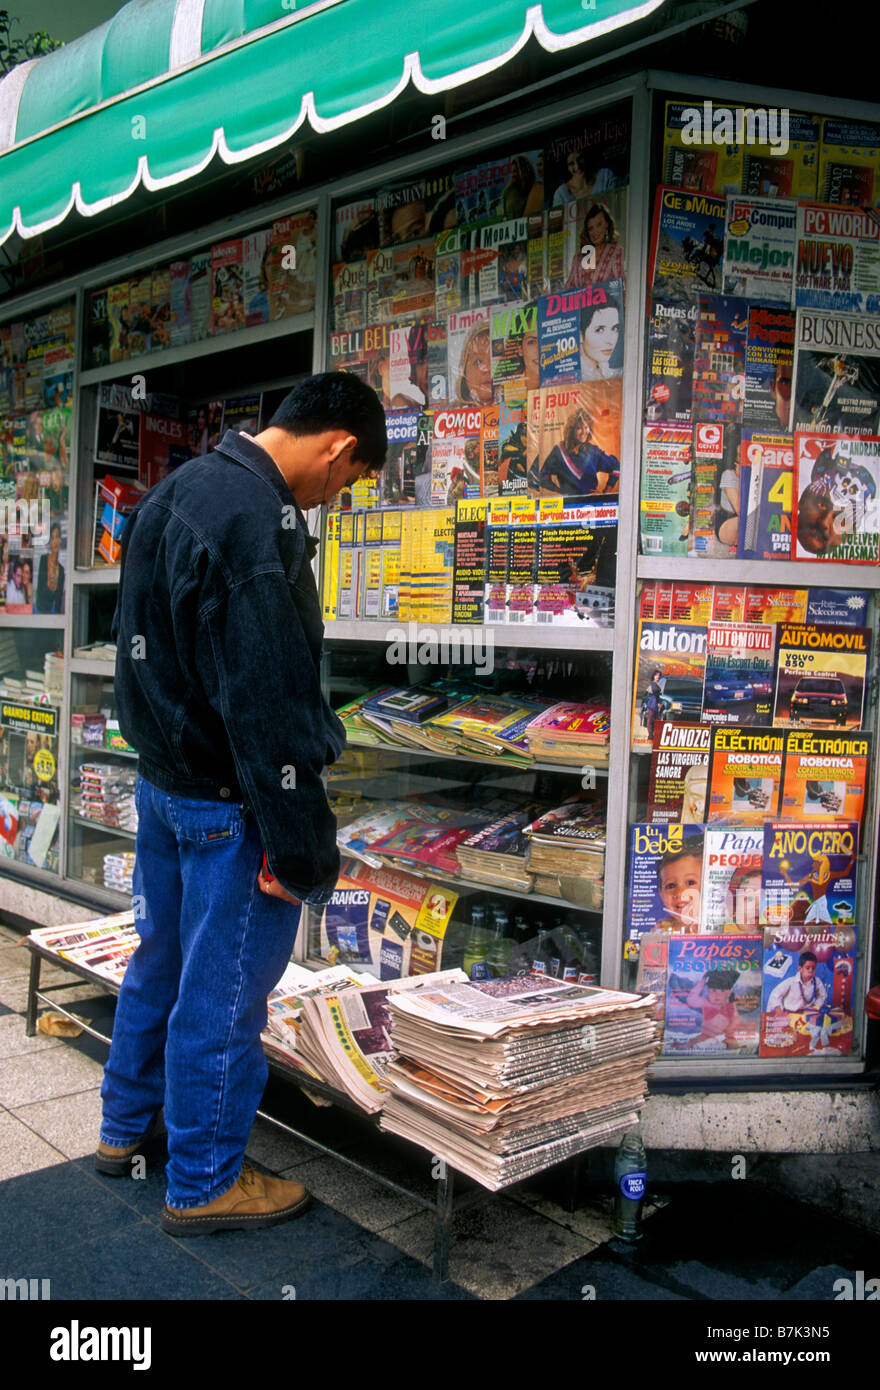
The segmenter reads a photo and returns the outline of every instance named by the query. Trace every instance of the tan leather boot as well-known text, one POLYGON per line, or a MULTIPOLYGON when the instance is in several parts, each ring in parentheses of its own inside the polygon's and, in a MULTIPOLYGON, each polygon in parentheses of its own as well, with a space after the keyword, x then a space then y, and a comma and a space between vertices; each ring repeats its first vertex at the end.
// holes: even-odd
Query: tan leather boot
POLYGON ((228 1191, 207 1204, 185 1209, 175 1209, 165 1206, 160 1223, 163 1230, 176 1236, 196 1236, 223 1230, 268 1227, 294 1218, 305 1212, 311 1204, 311 1196, 301 1184, 260 1173, 245 1162, 238 1180, 228 1191))
POLYGON ((95 1154, 94 1162, 95 1170, 104 1175, 113 1177, 130 1176, 132 1169, 132 1160, 136 1157, 155 1157, 166 1152, 165 1143, 167 1135, 164 1119, 164 1110, 160 1110, 149 1130, 135 1144, 124 1147, 115 1147, 99 1142, 95 1154))

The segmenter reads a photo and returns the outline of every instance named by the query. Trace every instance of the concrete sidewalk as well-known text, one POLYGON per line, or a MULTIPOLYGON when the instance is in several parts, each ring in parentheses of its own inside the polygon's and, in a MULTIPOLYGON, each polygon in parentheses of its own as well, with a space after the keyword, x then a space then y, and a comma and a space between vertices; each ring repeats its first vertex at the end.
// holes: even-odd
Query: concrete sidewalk
MULTIPOLYGON (((607 1182, 585 1182, 574 1210, 566 1210, 563 1173, 552 1173, 484 1201, 454 1218, 449 1281, 438 1288, 432 1281, 433 1216, 415 1203, 257 1120, 247 1154, 260 1166, 303 1182, 316 1199, 310 1211, 296 1222, 256 1233, 228 1233, 187 1241, 173 1239, 158 1228, 165 1188, 161 1165, 140 1181, 99 1177, 91 1164, 100 1118, 99 1090, 106 1047, 85 1035, 74 1042, 24 1033, 29 956, 15 931, 0 926, 0 1202, 4 1277, 51 1279, 52 1299, 265 1300, 291 1298, 342 1300, 508 1300, 512 1299, 761 1300, 833 1299, 836 1278, 880 1274, 877 1238, 750 1181, 652 1182, 643 1242, 633 1251, 610 1237, 610 1152, 595 1154, 591 1170, 607 1182)), ((429 1198, 434 1190, 427 1155, 333 1108, 316 1108, 294 1088, 272 1081, 262 1108, 429 1198)), ((54 997, 106 1030, 113 1007, 97 986, 74 986, 54 997)), ((42 984, 55 984, 71 978, 44 962, 42 984)))

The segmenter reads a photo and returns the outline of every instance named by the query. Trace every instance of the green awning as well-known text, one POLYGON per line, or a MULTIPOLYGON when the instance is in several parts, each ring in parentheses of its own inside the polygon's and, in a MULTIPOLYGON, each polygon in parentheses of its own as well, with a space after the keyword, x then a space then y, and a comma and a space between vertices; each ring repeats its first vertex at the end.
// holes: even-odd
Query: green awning
POLYGON ((90 217, 129 197, 140 184, 157 191, 197 175, 216 155, 233 165, 287 142, 306 121, 319 133, 337 128, 388 104, 411 82, 423 93, 438 93, 487 74, 512 58, 533 35, 548 52, 567 49, 648 15, 664 0, 549 0, 530 5, 521 0, 441 0, 319 0, 315 3, 293 0, 132 0, 111 20, 54 53, 15 68, 0 84, 0 245, 14 231, 27 238, 60 224, 72 209, 90 217))

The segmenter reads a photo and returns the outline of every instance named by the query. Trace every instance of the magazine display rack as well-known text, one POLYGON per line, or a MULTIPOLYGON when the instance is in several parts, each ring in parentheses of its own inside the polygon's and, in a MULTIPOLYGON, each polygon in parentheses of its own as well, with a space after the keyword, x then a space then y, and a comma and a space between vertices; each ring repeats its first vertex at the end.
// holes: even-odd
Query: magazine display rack
MULTIPOLYGON (((688 1044, 699 1016, 685 1000, 700 984, 674 959, 639 958, 632 922, 661 931, 656 884, 634 901, 633 827, 653 824, 662 772, 649 746, 660 711, 677 727, 736 709, 733 666, 722 654, 720 623, 748 626, 782 588, 792 601, 778 610, 770 673, 753 670, 752 688, 789 738, 792 689, 776 686, 777 667, 794 673, 792 627, 847 628, 838 597, 865 595, 856 624, 876 646, 879 567, 873 557, 828 548, 771 560, 761 537, 785 535, 785 508, 773 509, 789 481, 804 514, 819 453, 807 440, 783 477, 771 452, 743 456, 741 403, 713 420, 711 379, 736 404, 742 333, 781 332, 764 314, 766 284, 726 285, 710 222, 694 222, 679 270, 691 287, 659 281, 652 239, 657 187, 690 181, 710 209, 744 188, 806 204, 840 194, 858 161, 835 146, 835 118, 878 122, 880 110, 689 76, 645 73, 451 140, 414 155, 118 260, 18 300, 8 322, 75 301, 76 343, 84 349, 92 295, 310 208, 318 213, 314 311, 98 366, 72 365, 71 447, 73 496, 66 603, 51 636, 63 625, 64 687, 58 750, 58 874, 24 864, 19 874, 35 887, 88 887, 97 909, 119 909, 131 831, 123 815, 76 817, 71 779, 86 760, 108 768, 93 775, 92 789, 137 766, 124 749, 76 744, 69 738, 73 718, 112 714, 111 663, 72 653, 107 639, 117 569, 93 566, 94 486, 112 465, 94 460, 102 390, 145 376, 147 391, 191 402, 283 390, 301 372, 345 365, 374 383, 387 404, 394 437, 381 497, 361 485, 345 508, 309 522, 323 540, 319 584, 325 611, 325 689, 334 707, 350 705, 379 687, 463 677, 465 662, 420 659, 426 630, 448 630, 470 657, 488 637, 493 666, 476 689, 495 700, 543 690, 556 701, 604 697, 609 711, 605 756, 567 764, 545 755, 517 764, 470 745, 362 744, 357 735, 330 783, 343 830, 356 809, 410 798, 499 797, 555 812, 575 794, 606 804, 601 902, 587 896, 588 875, 544 868, 529 886, 473 876, 439 851, 429 863, 355 849, 353 893, 362 869, 436 886, 446 914, 443 938, 398 903, 373 944, 392 961, 443 944, 442 966, 465 960, 475 904, 506 910, 513 944, 544 943, 612 986, 654 985, 679 1012, 669 1042, 688 1044), (789 168, 757 145, 733 172, 692 152, 670 110, 705 100, 728 106, 785 107, 798 116, 789 168), (586 497, 580 552, 569 547, 549 578, 536 549, 499 580, 473 556, 481 531, 527 549, 575 495, 586 497), (651 696, 653 661, 671 627, 710 646, 723 703, 710 708, 695 692, 696 664, 663 671, 651 696), (702 323, 690 362, 700 411, 685 419, 681 338, 663 342, 656 305, 669 303, 702 323), (606 357, 581 340, 593 306, 615 342, 606 357), (568 409, 591 418, 591 440, 567 436, 568 409), (582 494, 552 490, 575 455, 582 494), (593 172, 578 155, 592 130, 605 161, 593 172), (488 388, 474 343, 480 325, 489 344, 488 388), (616 566, 607 584, 607 538, 616 524, 616 566), (546 362, 532 376, 543 327, 546 362), (739 294, 745 329, 727 311, 739 294), (406 650, 390 664, 387 649, 403 639, 406 650), (426 443, 439 446, 426 471, 426 443), (668 425, 668 439, 645 434, 668 425)), ((769 1003, 771 948, 754 941, 756 965, 739 988, 737 1046, 681 1046, 660 1059, 658 1078, 709 1080, 854 1077, 865 1070, 862 999, 871 978, 879 807, 876 662, 867 660, 855 732, 870 734, 851 907, 844 863, 828 860, 832 895, 856 920, 832 923, 839 940, 794 932, 777 967, 793 980, 810 937, 830 1021, 816 1016, 793 1049, 761 1047, 756 990, 769 1003), (844 1031, 847 1051, 827 1044, 844 1031)), ((358 927, 307 914, 296 951, 313 962, 355 958, 358 927)), ((828 434, 845 437, 846 370, 832 366, 812 418, 828 434)), ((767 415, 780 382, 762 371, 742 388, 748 407, 767 415)), ((845 778, 816 777, 821 815, 839 820, 845 778)), ((0 626, 35 639, 50 620, 9 613, 0 626)), ((871 475, 872 454, 861 447, 846 454, 855 481, 871 475)), ((673 224, 658 220, 655 242, 667 250, 673 224)), ((794 341, 802 365, 810 352, 802 332, 794 341)), ((843 680, 827 662, 815 679, 843 680)), ((793 236, 809 239, 804 212, 793 236)))

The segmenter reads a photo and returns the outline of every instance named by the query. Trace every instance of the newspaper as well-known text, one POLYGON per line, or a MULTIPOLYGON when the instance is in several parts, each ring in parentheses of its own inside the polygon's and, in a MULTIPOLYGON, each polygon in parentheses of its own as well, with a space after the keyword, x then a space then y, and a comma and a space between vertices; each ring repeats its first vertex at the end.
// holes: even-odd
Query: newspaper
POLYGON ((421 990, 416 994, 397 995, 388 1002, 393 1016, 406 1015, 454 1034, 476 1037, 496 1037, 511 1030, 547 1027, 556 1028, 567 1020, 588 1022, 644 1008, 643 996, 595 987, 567 984, 543 975, 457 984, 421 990))

